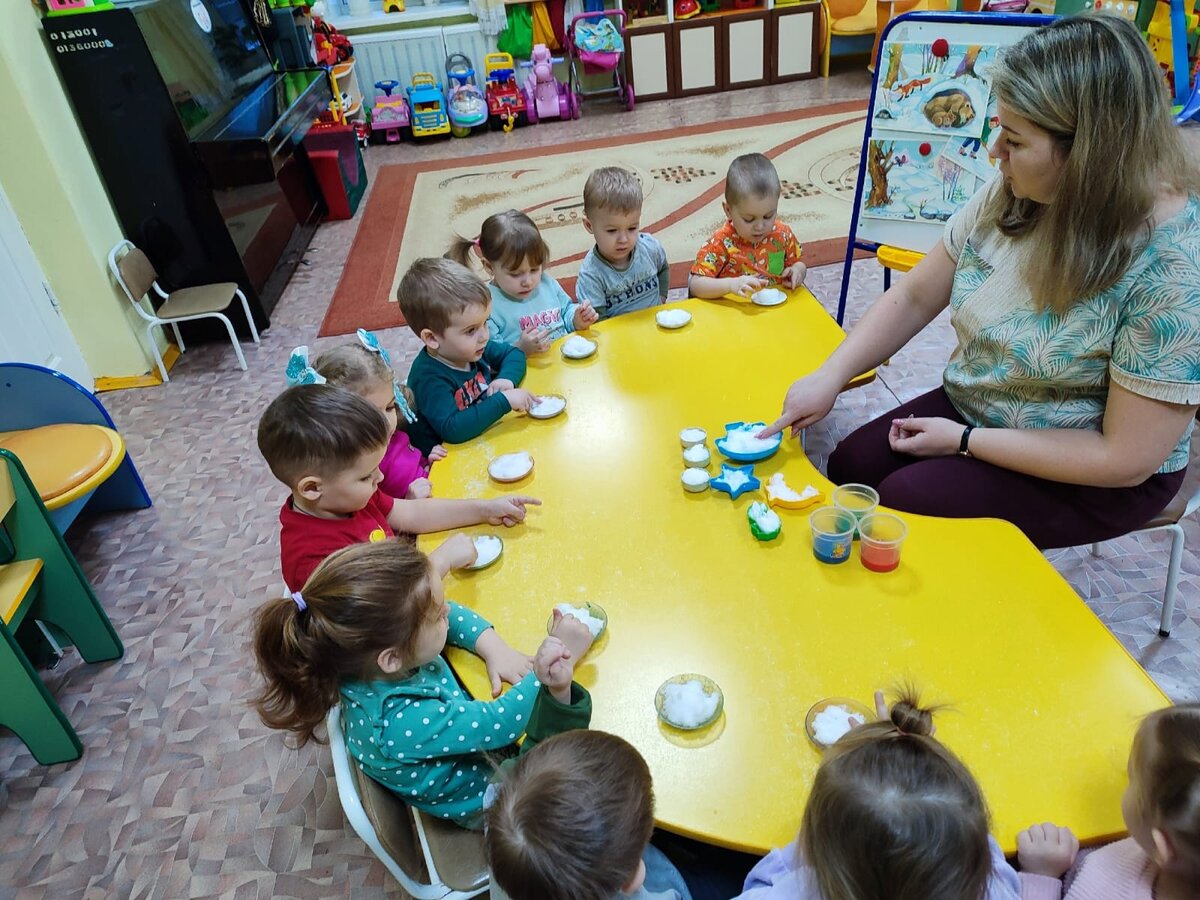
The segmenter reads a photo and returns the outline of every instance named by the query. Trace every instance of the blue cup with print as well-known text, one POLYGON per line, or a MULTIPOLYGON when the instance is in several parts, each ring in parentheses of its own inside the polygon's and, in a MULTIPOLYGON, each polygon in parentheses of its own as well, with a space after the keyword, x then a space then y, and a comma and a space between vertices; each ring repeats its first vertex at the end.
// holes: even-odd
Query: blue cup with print
POLYGON ((825 506, 817 509, 809 516, 813 545, 813 553, 817 560, 827 564, 840 564, 849 559, 854 535, 858 520, 852 512, 837 507, 825 506))

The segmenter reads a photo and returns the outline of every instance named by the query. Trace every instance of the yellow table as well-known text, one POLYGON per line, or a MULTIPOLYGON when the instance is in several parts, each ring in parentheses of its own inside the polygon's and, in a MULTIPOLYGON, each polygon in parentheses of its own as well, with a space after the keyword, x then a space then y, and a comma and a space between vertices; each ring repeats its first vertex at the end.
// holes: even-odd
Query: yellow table
MULTIPOLYGON (((810 704, 832 695, 870 701, 872 691, 908 677, 925 689, 925 699, 953 704, 938 717, 938 735, 964 759, 986 789, 1001 846, 1012 852, 1017 830, 1048 818, 1069 825, 1085 840, 1118 834, 1126 755, 1138 717, 1168 701, 1034 547, 1013 526, 994 520, 954 521, 905 516, 911 528, 900 568, 886 575, 869 573, 857 559, 830 568, 812 558, 806 511, 781 511, 784 533, 772 544, 751 537, 745 510, 756 497, 682 491, 680 429, 697 425, 720 437, 725 422, 773 419, 788 383, 822 361, 843 334, 805 290, 780 307, 766 309, 725 301, 685 301, 694 320, 675 333, 656 328, 652 312, 626 315, 591 329, 599 351, 587 361, 565 361, 556 349, 530 365, 527 388, 566 395, 566 414, 544 422, 513 415, 436 466, 433 481, 441 496, 492 496, 513 491, 530 492, 545 501, 519 528, 504 530, 505 554, 492 568, 450 577, 447 595, 480 611, 512 644, 531 652, 542 638, 553 603, 593 601, 607 609, 611 627, 576 672, 595 700, 592 727, 621 735, 638 747, 653 771, 659 823, 666 829, 755 854, 793 839, 819 759, 803 728, 810 704), (670 675, 704 673, 724 688, 725 714, 712 728, 691 736, 660 726, 653 704, 656 689, 670 675), (533 453, 535 472, 518 485, 496 485, 485 474, 489 458, 521 449, 533 453)), ((793 487, 831 487, 789 438, 776 456, 755 466, 760 479, 782 470, 793 487)), ((475 695, 489 695, 482 665, 471 655, 452 650, 450 660, 475 695)))

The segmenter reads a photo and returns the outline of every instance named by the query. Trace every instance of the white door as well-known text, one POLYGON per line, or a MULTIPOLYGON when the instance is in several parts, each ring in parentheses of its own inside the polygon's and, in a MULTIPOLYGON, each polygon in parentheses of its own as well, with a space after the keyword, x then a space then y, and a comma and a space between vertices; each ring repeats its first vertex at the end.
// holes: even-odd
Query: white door
POLYGON ((59 310, 57 302, 32 249, 4 193, 0 189, 0 360, 33 363, 63 372, 91 391, 94 381, 78 347, 59 310))

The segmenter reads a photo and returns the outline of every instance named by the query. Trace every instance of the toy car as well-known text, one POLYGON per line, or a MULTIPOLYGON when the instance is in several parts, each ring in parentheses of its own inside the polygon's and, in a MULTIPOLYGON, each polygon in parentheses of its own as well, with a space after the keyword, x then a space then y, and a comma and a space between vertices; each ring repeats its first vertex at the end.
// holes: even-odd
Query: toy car
POLYGON ((486 95, 490 125, 493 129, 502 128, 507 132, 518 124, 528 122, 525 98, 516 78, 513 57, 508 52, 489 53, 484 57, 486 85, 486 95))
POLYGON ((524 86, 527 118, 531 123, 550 118, 568 119, 579 116, 576 96, 567 90, 567 84, 557 80, 553 73, 553 64, 564 62, 559 58, 554 58, 544 44, 537 44, 532 48, 531 59, 521 66, 530 69, 524 86))
POLYGON ((406 88, 411 120, 411 131, 414 138, 433 136, 450 133, 450 124, 445 109, 442 87, 430 72, 417 72, 413 76, 411 85, 406 88))
POLYGON ((376 93, 374 105, 371 111, 371 139, 377 143, 383 142, 390 143, 399 142, 409 130, 410 118, 408 103, 404 96, 392 93, 400 84, 395 80, 385 80, 374 83, 377 90, 383 93, 376 93))
POLYGON ((448 92, 447 97, 447 106, 452 132, 456 137, 467 137, 474 128, 486 125, 488 121, 488 110, 485 95, 475 83, 475 73, 471 60, 462 53, 453 53, 446 59, 446 68, 448 92))

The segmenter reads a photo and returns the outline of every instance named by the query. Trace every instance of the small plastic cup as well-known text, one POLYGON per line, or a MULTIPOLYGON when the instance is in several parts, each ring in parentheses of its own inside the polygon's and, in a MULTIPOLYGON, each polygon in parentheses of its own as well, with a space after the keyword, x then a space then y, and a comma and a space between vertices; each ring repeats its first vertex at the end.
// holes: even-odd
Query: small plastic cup
POLYGON ((813 553, 817 560, 827 564, 840 564, 849 559, 857 520, 852 513, 837 507, 824 506, 817 509, 809 517, 813 543, 813 553))
POLYGON ((897 568, 900 562, 901 549, 908 530, 905 522, 895 515, 876 512, 863 517, 859 524, 859 531, 861 536, 860 557, 863 566, 873 572, 889 572, 897 568))
MULTIPOLYGON (((875 511, 879 502, 879 493, 873 488, 864 484, 855 484, 851 483, 840 486, 834 489, 831 498, 833 505, 849 512, 854 515, 857 522, 875 511)), ((853 537, 856 541, 859 537, 859 531, 856 526, 853 537)))

